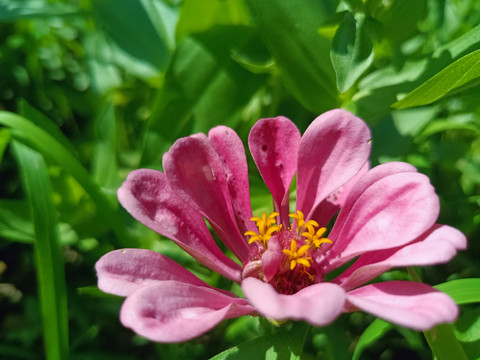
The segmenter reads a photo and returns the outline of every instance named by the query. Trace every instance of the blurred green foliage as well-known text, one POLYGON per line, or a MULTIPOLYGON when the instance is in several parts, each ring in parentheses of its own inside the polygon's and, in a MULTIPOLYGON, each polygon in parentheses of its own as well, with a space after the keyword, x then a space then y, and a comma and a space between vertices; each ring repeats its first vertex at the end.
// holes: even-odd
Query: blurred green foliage
MULTIPOLYGON (((236 358, 250 346, 264 348, 268 358, 277 358, 276 346, 268 347, 268 340, 282 348, 285 339, 305 339, 302 359, 351 359, 357 342, 356 359, 430 359, 433 355, 421 333, 381 323, 362 313, 341 316, 333 325, 299 334, 301 324, 291 325, 268 337, 259 319, 246 317, 227 321, 198 339, 182 344, 152 344, 119 325, 118 314, 122 299, 98 292, 93 265, 100 256, 117 247, 141 247, 163 252, 215 286, 230 288, 230 283, 202 267, 174 245, 133 220, 117 203, 116 190, 130 170, 142 167, 161 169, 162 154, 178 138, 222 124, 233 127, 245 141, 250 128, 258 118, 283 115, 293 120, 302 131, 319 113, 335 107, 347 108, 368 122, 373 131, 372 165, 394 160, 407 161, 429 176, 440 197, 442 208, 439 221, 461 229, 469 238, 469 248, 447 265, 418 269, 423 281, 432 284, 480 276, 480 241, 480 1, 474 0, 103 0, 0 0, 0 109, 8 111, 0 113, 0 359, 57 359, 67 356, 72 359, 206 359, 239 344, 217 358, 236 358), (55 329, 41 327, 47 316, 56 316, 55 329), (68 298, 68 309, 61 303, 68 298)), ((468 359, 480 359, 480 316, 475 295, 462 305, 462 315, 453 327, 440 329, 449 341, 453 340, 468 359)), ((251 193, 254 211, 270 206, 271 200, 250 158, 251 193)), ((395 270, 384 275, 385 279, 408 279, 407 272, 395 270)), ((463 282, 448 290, 461 293, 479 284, 463 282)))

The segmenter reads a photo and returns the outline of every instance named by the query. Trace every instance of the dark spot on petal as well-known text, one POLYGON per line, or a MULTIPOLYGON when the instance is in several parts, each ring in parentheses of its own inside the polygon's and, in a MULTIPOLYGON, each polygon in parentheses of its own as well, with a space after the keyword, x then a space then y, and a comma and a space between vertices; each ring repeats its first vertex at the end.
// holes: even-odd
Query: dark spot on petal
POLYGON ((268 149, 267 145, 262 145, 261 150, 265 152, 266 150, 267 152, 267 147, 268 149))

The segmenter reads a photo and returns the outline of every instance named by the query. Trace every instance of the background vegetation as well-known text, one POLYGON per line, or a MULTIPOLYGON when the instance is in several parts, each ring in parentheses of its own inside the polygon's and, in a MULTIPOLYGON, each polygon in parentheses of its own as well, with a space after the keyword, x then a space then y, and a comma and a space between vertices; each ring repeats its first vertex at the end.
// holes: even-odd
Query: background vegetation
MULTIPOLYGON (((0 0, 0 110, 0 162, 0 359, 206 359, 232 347, 216 359, 298 359, 303 344, 303 359, 432 359, 432 352, 423 334, 384 323, 360 312, 343 316, 328 328, 310 328, 296 323, 273 333, 256 318, 247 317, 226 321, 206 335, 183 344, 154 344, 121 327, 117 316, 123 299, 104 295, 96 289, 95 262, 108 251, 121 247, 141 247, 163 252, 215 286, 228 288, 231 284, 201 267, 174 245, 136 222, 117 204, 116 190, 130 170, 142 167, 161 169, 161 155, 178 138, 222 124, 233 127, 245 141, 249 130, 258 118, 285 115, 303 131, 318 114, 335 107, 347 108, 368 122, 373 132, 372 165, 393 160, 407 161, 429 176, 440 197, 442 208, 439 221, 461 229, 469 238, 469 248, 446 265, 416 270, 424 282, 441 285, 461 306, 462 313, 458 321, 425 334, 438 359, 480 359, 480 286, 478 279, 480 272, 480 0, 209 0, 0 0)), ((252 162, 250 173, 254 214, 271 205, 271 200, 252 162)), ((383 279, 410 279, 407 270, 391 270, 383 279)))

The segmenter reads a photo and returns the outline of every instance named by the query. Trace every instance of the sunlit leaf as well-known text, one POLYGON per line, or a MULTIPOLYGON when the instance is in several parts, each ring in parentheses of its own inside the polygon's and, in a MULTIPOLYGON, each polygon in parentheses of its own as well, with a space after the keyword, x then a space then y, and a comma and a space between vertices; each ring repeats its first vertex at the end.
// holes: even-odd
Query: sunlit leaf
POLYGON ((337 78, 337 84, 339 91, 343 93, 347 91, 365 71, 371 64, 373 60, 373 46, 366 27, 366 19, 364 15, 358 13, 355 17, 347 11, 334 37, 331 52, 330 54, 337 78))
POLYGON ((242 359, 255 360, 272 360, 276 359, 295 360, 300 359, 304 342, 309 326, 305 323, 296 323, 289 329, 283 329, 267 335, 251 340, 244 342, 215 356, 210 360, 238 360, 242 359))
POLYGON ((480 49, 461 58, 450 65, 412 91, 399 101, 391 106, 399 109, 429 104, 439 99, 448 94, 452 91, 470 82, 477 81, 480 77, 480 49))
POLYGON ((310 0, 301 1, 255 0, 246 0, 261 34, 275 60, 285 85, 290 92, 304 107, 313 112, 319 113, 337 106, 339 102, 335 84, 335 74, 329 58, 330 48, 330 41, 320 35, 318 31, 326 19, 334 13, 333 4, 310 0))

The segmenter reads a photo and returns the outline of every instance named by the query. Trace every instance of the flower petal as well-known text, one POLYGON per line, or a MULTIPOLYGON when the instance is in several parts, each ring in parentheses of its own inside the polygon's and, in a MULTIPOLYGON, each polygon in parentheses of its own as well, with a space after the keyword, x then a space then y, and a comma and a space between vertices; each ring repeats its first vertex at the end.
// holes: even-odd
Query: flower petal
POLYGON ((187 204, 201 213, 210 223, 227 247, 243 262, 247 262, 248 250, 246 242, 239 230, 234 215, 224 167, 219 156, 206 137, 191 136, 177 140, 164 158, 163 165, 168 182, 173 191, 187 204))
POLYGON ((323 326, 332 322, 340 313, 343 307, 345 299, 345 293, 339 286, 329 283, 320 283, 309 286, 292 295, 286 295, 278 294, 271 285, 255 278, 250 277, 243 280, 242 284, 242 288, 246 297, 259 313, 269 318, 277 320, 284 320, 289 319, 306 321, 315 326, 323 326))
POLYGON ((451 298, 445 294, 425 284, 406 281, 390 281, 388 282, 378 283, 365 286, 347 293, 347 306, 346 311, 353 311, 359 309, 398 325, 421 331, 427 330, 438 324, 456 321, 460 310, 451 298))
POLYGON ((444 225, 435 225, 417 241, 402 247, 398 248, 376 251, 363 254, 358 259, 352 266, 341 275, 332 281, 337 283, 345 289, 351 289, 359 286, 367 282, 393 267, 424 266, 445 263, 451 260, 456 254, 458 250, 462 250, 466 248, 466 238, 461 232, 454 228, 444 225))
POLYGON ((245 299, 230 297, 216 290, 175 281, 165 281, 160 283, 139 288, 126 299, 121 309, 120 318, 123 325, 130 328, 138 334, 153 341, 170 343, 185 341, 196 337, 208 331, 224 319, 232 318, 252 313, 253 309, 245 299))
POLYGON ((289 224, 288 213, 288 191, 297 168, 297 155, 299 143, 301 135, 296 126, 287 118, 280 116, 275 118, 260 119, 251 129, 248 140, 250 151, 260 173, 265 183, 272 194, 276 211, 280 213, 281 223, 285 224, 289 224))
POLYGON ((209 131, 208 138, 210 142, 222 160, 223 166, 226 174, 226 178, 234 212, 236 221, 239 226, 241 233, 251 230, 256 231, 254 223, 250 221, 252 214, 250 199, 247 161, 244 147, 242 142, 235 131, 225 126, 217 126, 209 131))
POLYGON ((335 109, 321 115, 314 120, 303 135, 300 142, 298 157, 297 192, 297 204, 296 209, 300 210, 305 214, 306 218, 310 218, 310 212, 330 194, 344 184, 360 171, 368 159, 371 146, 370 142, 371 136, 369 128, 364 122, 347 111, 335 109))
POLYGON ((128 296, 140 287, 161 281, 169 280, 173 280, 199 286, 209 287, 210 286, 198 278, 176 262, 154 251, 142 249, 123 249, 112 251, 101 257, 97 262, 95 266, 98 278, 98 287, 104 292, 122 296, 128 296))
MULTIPOLYGON (((362 194, 362 193, 376 182, 390 175, 403 172, 417 172, 416 168, 407 163, 401 162, 390 162, 385 164, 379 165, 371 169, 358 179, 349 190, 348 195, 343 201, 342 210, 339 214, 335 222, 335 227, 333 228, 331 233, 332 237, 338 237, 338 234, 342 228, 352 208, 357 200, 362 194)), ((337 243, 334 245, 338 247, 341 245, 337 243)))
POLYGON ((198 212, 191 208, 178 197, 168 185, 164 174, 154 170, 140 169, 130 173, 118 192, 119 201, 134 218, 160 234, 173 240, 184 250, 206 266, 232 280, 239 281, 241 269, 236 263, 225 255, 218 247, 210 234, 203 218, 198 212))
POLYGON ((350 192, 354 187, 356 183, 363 175, 367 173, 370 167, 369 162, 366 162, 359 172, 346 183, 332 193, 331 193, 319 204, 316 207, 309 217, 317 222, 322 225, 327 225, 332 218, 338 211, 341 207, 343 207, 350 192))
MULTIPOLYGON (((422 174, 411 172, 403 172, 387 176, 370 185, 358 198, 350 209, 344 223, 339 225, 335 224, 329 237, 335 244, 327 255, 330 262, 328 271, 365 252, 392 248, 404 245, 413 241, 427 231, 434 224, 439 212, 439 200, 427 177, 422 174), (343 226, 338 232, 337 226, 343 226)), ((341 208, 339 218, 343 212, 349 210, 341 208)))

